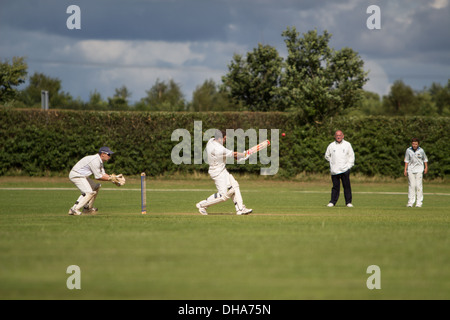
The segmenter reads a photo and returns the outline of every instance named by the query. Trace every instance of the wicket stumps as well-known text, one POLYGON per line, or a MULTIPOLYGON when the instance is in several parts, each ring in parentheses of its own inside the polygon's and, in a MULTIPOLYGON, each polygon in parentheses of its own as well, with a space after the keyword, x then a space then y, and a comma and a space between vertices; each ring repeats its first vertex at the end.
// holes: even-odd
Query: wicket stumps
POLYGON ((146 175, 144 171, 142 174, 141 172, 141 214, 146 214, 146 175))

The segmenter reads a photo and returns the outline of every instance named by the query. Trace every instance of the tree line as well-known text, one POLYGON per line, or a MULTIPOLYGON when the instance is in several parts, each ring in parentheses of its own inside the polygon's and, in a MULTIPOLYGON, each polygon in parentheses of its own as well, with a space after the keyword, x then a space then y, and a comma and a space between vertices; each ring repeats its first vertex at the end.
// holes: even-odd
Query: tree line
POLYGON ((164 111, 192 111, 196 112, 213 111, 273 111, 296 112, 309 121, 320 121, 330 116, 343 115, 436 115, 450 116, 450 78, 446 86, 433 82, 430 87, 417 92, 400 80, 395 81, 387 95, 381 97, 376 93, 363 90, 363 86, 369 79, 363 68, 364 62, 356 51, 350 48, 335 50, 328 45, 332 35, 325 30, 321 35, 315 29, 301 35, 294 27, 289 27, 282 33, 288 54, 286 58, 282 58, 273 46, 260 44, 245 55, 235 54, 228 66, 228 73, 222 77, 222 83, 217 83, 211 79, 206 80, 193 91, 192 100, 188 101, 182 92, 180 85, 173 80, 165 81, 158 79, 146 92, 146 96, 134 103, 130 102, 131 93, 125 85, 115 89, 114 96, 105 98, 95 90, 89 94, 89 101, 83 101, 79 98, 74 98, 67 92, 62 91, 61 80, 50 77, 42 73, 35 73, 29 77, 29 84, 24 90, 17 90, 18 86, 25 83, 27 75, 27 65, 24 57, 14 57, 11 62, 7 60, 0 61, 0 105, 11 106, 19 108, 40 108, 42 90, 49 91, 50 108, 83 110, 164 111))

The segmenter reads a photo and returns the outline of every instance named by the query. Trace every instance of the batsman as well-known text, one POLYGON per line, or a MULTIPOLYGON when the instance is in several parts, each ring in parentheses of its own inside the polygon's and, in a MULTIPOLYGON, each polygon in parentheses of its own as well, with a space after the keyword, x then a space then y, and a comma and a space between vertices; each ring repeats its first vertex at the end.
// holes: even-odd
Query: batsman
POLYGON ((67 214, 72 215, 80 215, 83 213, 94 213, 99 210, 93 206, 96 198, 101 187, 101 184, 94 181, 89 177, 93 175, 96 180, 105 181, 110 181, 116 185, 121 186, 125 184, 125 177, 121 174, 117 175, 113 174, 110 175, 106 174, 103 163, 110 159, 113 153, 109 147, 101 147, 97 154, 86 156, 77 162, 70 172, 69 177, 70 181, 80 190, 81 194, 67 214))
POLYGON ((209 140, 206 146, 206 151, 208 158, 209 168, 208 173, 214 181, 217 189, 217 192, 213 194, 206 199, 196 204, 196 206, 202 215, 206 215, 208 214, 206 209, 210 206, 232 199, 234 203, 237 215, 245 215, 250 214, 252 210, 245 207, 238 183, 234 177, 225 169, 225 162, 227 157, 242 158, 246 155, 242 153, 234 152, 232 150, 226 149, 223 145, 226 140, 226 136, 225 131, 216 130, 215 137, 209 140))

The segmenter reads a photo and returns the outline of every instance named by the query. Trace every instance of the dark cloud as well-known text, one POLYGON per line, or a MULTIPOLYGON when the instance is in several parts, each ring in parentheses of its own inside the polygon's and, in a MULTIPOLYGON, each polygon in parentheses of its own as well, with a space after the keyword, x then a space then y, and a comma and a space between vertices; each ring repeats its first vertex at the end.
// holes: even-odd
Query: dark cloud
POLYGON ((206 1, 200 6, 194 6, 190 1, 164 2, 120 1, 122 2, 111 2, 105 8, 96 2, 95 6, 88 4, 84 10, 83 16, 85 19, 84 23, 88 37, 98 39, 116 39, 137 40, 135 39, 170 41, 204 41, 224 38, 226 33, 227 9, 224 5, 211 3, 206 1))
POLYGON ((450 52, 450 5, 446 7, 438 10, 431 7, 427 7, 417 11, 411 16, 411 24, 410 28, 406 33, 408 40, 408 44, 407 48, 411 50, 428 51, 443 51, 450 52))
POLYGON ((218 39, 224 39, 229 13, 227 2, 201 1, 116 1, 112 0, 80 1, 51 0, 41 1, 31 1, 17 0, 1 4, 0 23, 23 30, 38 30, 51 34, 71 36, 76 38, 97 39, 112 39, 133 40, 137 39, 175 41, 192 41, 218 39), (66 28, 66 21, 70 15, 65 10, 71 5, 78 5, 81 10, 81 24, 82 30, 75 32, 66 28))
MULTIPOLYGON (((244 36, 265 33, 269 36, 275 35, 279 36, 289 23, 297 22, 295 17, 286 21, 286 17, 300 10, 309 10, 319 5, 317 1, 310 0, 306 1, 283 0, 275 2, 266 0, 258 1, 212 0, 184 0, 180 1, 166 0, 126 0, 45 0, 41 1, 15 0, 1 4, 0 23, 12 27, 25 30, 38 30, 51 34, 70 36, 76 38, 94 39, 151 40, 174 41, 201 41, 222 40, 226 39, 233 26, 237 25, 241 26, 240 33, 236 38, 244 41, 244 36), (71 15, 65 12, 70 5, 78 5, 81 9, 82 31, 74 32, 66 28, 66 20, 71 15)), ((329 1, 320 1, 320 6, 324 6, 329 1)))

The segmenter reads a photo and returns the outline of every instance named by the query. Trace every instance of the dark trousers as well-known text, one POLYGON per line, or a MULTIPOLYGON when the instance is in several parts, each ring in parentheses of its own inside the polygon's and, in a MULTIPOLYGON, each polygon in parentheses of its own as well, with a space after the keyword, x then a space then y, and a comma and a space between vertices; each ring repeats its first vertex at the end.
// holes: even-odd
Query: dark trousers
POLYGON ((350 179, 350 170, 340 174, 334 175, 331 176, 333 185, 331 193, 331 198, 330 202, 334 204, 334 206, 337 202, 339 198, 340 192, 340 182, 342 179, 342 183, 344 190, 344 195, 346 204, 348 204, 352 202, 352 195, 350 179))

